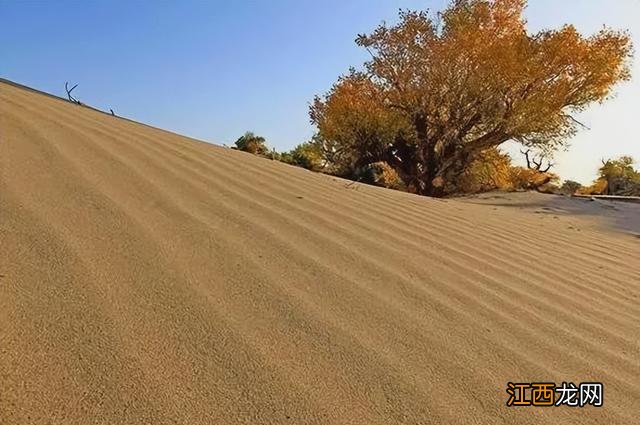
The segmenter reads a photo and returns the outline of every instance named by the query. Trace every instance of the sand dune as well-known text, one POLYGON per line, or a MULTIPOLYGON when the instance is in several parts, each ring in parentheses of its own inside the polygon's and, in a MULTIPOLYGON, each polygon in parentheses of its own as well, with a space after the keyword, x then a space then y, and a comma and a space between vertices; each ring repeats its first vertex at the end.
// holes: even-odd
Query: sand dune
POLYGON ((334 423, 338 424, 515 423, 638 423, 640 404, 640 239, 593 224, 591 216, 541 214, 504 205, 480 205, 464 200, 437 200, 356 184, 151 128, 0 82, 0 424, 111 424, 334 423), (506 382, 601 381, 605 387, 604 407, 506 407, 506 382))

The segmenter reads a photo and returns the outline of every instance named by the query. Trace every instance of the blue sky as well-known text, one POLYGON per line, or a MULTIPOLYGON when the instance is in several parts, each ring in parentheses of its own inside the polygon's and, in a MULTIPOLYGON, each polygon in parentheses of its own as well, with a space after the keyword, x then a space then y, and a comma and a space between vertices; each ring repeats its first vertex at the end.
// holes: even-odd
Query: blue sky
MULTIPOLYGON (((169 2, 159 1, 61 1, 51 2, 0 0, 0 76, 55 94, 64 95, 64 81, 80 84, 74 93, 84 102, 156 126, 219 144, 230 144, 247 129, 265 136, 270 144, 282 151, 310 138, 314 131, 308 120, 308 105, 314 95, 324 93, 338 77, 352 65, 359 66, 367 55, 353 43, 357 33, 368 32, 383 20, 395 21, 398 8, 440 10, 447 1, 378 0, 330 0, 169 2)), ((580 117, 592 130, 583 131, 572 140, 570 149, 557 155, 556 170, 560 175, 587 183, 592 180, 601 158, 630 153, 640 161, 640 140, 638 134, 640 103, 640 60, 634 59, 634 81, 617 87, 617 97, 603 105, 596 105, 580 117)), ((526 14, 532 30, 557 27, 564 23, 572 23, 585 33, 595 32, 604 24, 630 30, 636 46, 640 46, 640 0, 531 0, 526 14)), ((510 146, 509 151, 517 154, 518 150, 510 146)))

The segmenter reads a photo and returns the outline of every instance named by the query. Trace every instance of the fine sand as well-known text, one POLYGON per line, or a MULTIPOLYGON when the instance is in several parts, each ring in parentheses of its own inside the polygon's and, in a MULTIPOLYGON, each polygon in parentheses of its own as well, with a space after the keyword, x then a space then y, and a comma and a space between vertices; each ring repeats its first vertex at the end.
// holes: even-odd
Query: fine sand
POLYGON ((0 424, 307 424, 550 423, 603 424, 638 423, 640 411, 640 238, 585 214, 561 213, 543 206, 515 207, 502 199, 436 200, 349 182, 169 133, 5 83, 0 83, 0 424), (506 407, 506 382, 603 382, 604 407, 506 407))

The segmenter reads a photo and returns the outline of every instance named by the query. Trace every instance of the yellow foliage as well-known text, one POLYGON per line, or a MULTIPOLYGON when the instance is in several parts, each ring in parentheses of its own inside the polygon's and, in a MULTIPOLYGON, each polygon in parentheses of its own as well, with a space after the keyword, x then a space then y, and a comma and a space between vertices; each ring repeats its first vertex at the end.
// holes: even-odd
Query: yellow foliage
POLYGON ((540 171, 530 168, 512 165, 510 157, 496 148, 490 148, 478 154, 471 163, 455 182, 451 182, 447 192, 474 193, 497 189, 502 190, 547 190, 549 185, 559 179, 555 174, 540 171))
POLYGON ((354 177, 359 181, 369 184, 399 190, 404 190, 405 188, 403 183, 396 171, 385 162, 383 161, 379 161, 365 166, 358 169, 354 177))
POLYGON ((595 195, 599 195, 607 193, 607 181, 604 179, 597 179, 591 186, 585 187, 580 188, 576 193, 580 194, 595 195))
POLYGON ((498 189, 511 189, 512 167, 510 157, 506 154, 501 152, 496 148, 491 148, 479 153, 455 183, 455 187, 449 188, 449 192, 474 193, 498 189))
MULTIPOLYGON (((628 33, 605 28, 590 36, 583 36, 571 25, 529 33, 524 16, 525 0, 455 0, 435 20, 426 12, 402 11, 398 24, 383 24, 367 35, 359 35, 355 42, 372 53, 362 72, 353 72, 341 78, 324 97, 317 97, 310 110, 312 122, 317 125, 320 137, 335 155, 335 161, 352 168, 378 161, 385 161, 395 169, 407 185, 422 194, 443 195, 442 188, 449 187, 480 153, 512 139, 540 151, 553 151, 578 130, 572 114, 607 98, 615 84, 630 77, 631 40, 628 33)), ((514 177, 523 181, 538 177, 522 175, 514 177)))

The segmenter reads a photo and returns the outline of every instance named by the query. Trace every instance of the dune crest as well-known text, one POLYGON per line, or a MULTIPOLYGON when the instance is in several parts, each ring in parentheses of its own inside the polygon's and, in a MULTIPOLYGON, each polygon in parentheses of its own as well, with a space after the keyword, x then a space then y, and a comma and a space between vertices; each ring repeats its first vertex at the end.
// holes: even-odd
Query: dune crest
POLYGON ((640 403, 640 240, 631 236, 579 224, 585 217, 562 216, 557 218, 507 207, 425 198, 357 184, 198 141, 105 114, 1 82, 0 95, 0 424, 263 423, 417 424, 422 423, 637 423, 640 403), (508 382, 603 382, 605 390, 604 408, 506 407, 508 382))

